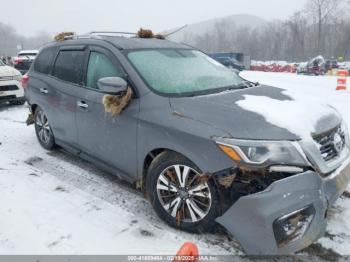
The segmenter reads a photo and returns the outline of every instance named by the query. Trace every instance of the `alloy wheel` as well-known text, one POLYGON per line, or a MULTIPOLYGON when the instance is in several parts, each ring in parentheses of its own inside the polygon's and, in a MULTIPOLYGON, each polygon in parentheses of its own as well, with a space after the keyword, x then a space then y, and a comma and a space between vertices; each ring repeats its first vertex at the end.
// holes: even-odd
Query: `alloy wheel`
POLYGON ((178 221, 196 223, 206 217, 210 210, 212 202, 212 198, 208 182, 197 171, 190 167, 185 165, 174 165, 165 169, 159 176, 157 182, 157 196, 164 210, 178 221))
POLYGON ((43 142, 44 144, 48 144, 50 140, 51 136, 51 129, 49 125, 48 120, 46 116, 43 111, 39 111, 36 118, 36 123, 38 136, 42 143, 43 142))

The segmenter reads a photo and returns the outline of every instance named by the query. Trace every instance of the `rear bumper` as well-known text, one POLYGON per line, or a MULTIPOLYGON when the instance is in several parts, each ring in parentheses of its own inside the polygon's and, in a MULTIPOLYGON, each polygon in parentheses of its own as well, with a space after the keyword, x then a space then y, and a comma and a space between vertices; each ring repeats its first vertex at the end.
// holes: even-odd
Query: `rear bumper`
POLYGON ((315 172, 310 171, 287 178, 276 182, 270 185, 265 191, 258 193, 242 197, 220 217, 216 221, 224 226, 241 244, 247 253, 253 255, 260 255, 291 254, 308 246, 319 238, 324 235, 326 226, 326 216, 328 207, 344 192, 348 185, 350 180, 350 161, 348 160, 343 165, 327 178, 323 178, 315 172), (307 225, 306 230, 297 240, 287 241, 281 245, 277 242, 276 229, 273 223, 281 218, 307 207, 312 207, 313 215, 307 225))

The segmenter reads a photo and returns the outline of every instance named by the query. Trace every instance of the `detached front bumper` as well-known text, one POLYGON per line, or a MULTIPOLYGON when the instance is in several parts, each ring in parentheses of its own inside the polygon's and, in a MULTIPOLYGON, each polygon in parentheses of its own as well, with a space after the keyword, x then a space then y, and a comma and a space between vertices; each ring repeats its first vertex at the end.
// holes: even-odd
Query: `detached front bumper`
POLYGON ((229 208, 221 217, 217 218, 217 222, 224 226, 241 244, 247 253, 253 255, 260 255, 291 254, 308 246, 324 235, 326 227, 326 218, 328 207, 344 192, 348 185, 350 180, 350 161, 348 160, 332 174, 323 179, 317 172, 310 171, 277 181, 270 185, 267 189, 262 192, 242 197, 229 208), (300 235, 293 233, 288 237, 288 234, 282 237, 280 232, 291 231, 290 224, 294 224, 299 230, 300 235))

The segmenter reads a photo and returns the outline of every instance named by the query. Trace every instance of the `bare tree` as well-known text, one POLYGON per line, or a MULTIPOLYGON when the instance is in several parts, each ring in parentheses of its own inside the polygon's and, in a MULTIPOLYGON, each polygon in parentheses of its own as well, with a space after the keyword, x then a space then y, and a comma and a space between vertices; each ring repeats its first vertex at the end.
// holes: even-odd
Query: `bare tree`
POLYGON ((39 33, 34 36, 30 37, 26 37, 18 34, 14 28, 8 25, 4 24, 0 22, 0 55, 13 56, 19 51, 17 47, 21 46, 23 50, 24 49, 37 49, 44 44, 50 41, 52 39, 48 33, 42 32, 39 33))
POLYGON ((314 20, 314 21, 317 26, 317 49, 318 53, 322 53, 324 46, 324 27, 326 23, 327 25, 328 20, 335 16, 340 10, 339 9, 340 6, 343 2, 343 0, 308 0, 307 4, 306 5, 306 10, 311 16, 314 20))
POLYGON ((288 48, 290 53, 292 53, 293 57, 297 59, 301 59, 305 57, 306 47, 306 43, 308 31, 309 24, 307 19, 303 14, 301 11, 294 13, 286 22, 286 26, 288 27, 289 31, 289 35, 287 35, 290 39, 288 48))

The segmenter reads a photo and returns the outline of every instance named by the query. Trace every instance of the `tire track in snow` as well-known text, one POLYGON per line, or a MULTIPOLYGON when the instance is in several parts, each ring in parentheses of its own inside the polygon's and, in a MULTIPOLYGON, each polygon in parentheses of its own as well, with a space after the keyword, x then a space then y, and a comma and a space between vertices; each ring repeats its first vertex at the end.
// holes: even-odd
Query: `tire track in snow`
MULTIPOLYGON (((76 188, 103 200, 113 205, 118 205, 139 218, 143 219, 152 224, 152 226, 161 230, 172 230, 179 235, 189 233, 184 233, 179 230, 173 229, 168 226, 161 220, 156 215, 150 203, 144 198, 142 193, 134 189, 128 182, 124 181, 113 175, 107 174, 88 162, 63 150, 55 150, 39 157, 32 157, 24 161, 38 171, 55 177, 63 183, 68 184, 76 188)), ((213 234, 209 233, 203 234, 194 234, 195 238, 209 245, 216 245, 228 251, 233 254, 242 254, 243 251, 239 243, 223 232, 213 234)), ((100 208, 93 203, 85 203, 93 209, 100 208)))

